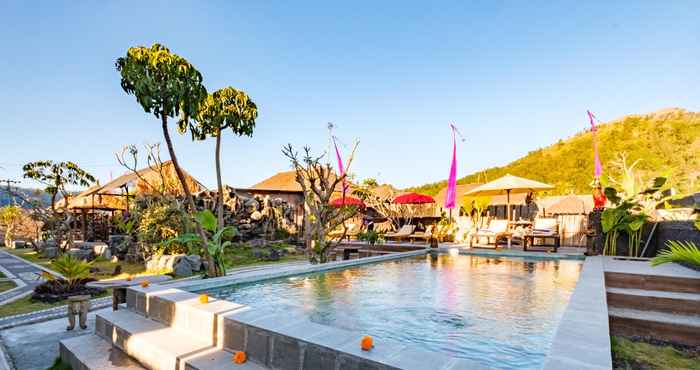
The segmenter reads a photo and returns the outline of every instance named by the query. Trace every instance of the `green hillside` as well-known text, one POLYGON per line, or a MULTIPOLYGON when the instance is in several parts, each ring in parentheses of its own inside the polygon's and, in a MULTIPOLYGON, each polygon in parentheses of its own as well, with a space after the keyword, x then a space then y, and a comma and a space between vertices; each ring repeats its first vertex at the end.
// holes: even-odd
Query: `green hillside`
MULTIPOLYGON (((598 135, 604 176, 615 176, 616 169, 612 163, 619 158, 619 153, 626 153, 629 163, 641 158, 637 167, 644 178, 667 174, 672 185, 681 193, 700 190, 700 113, 691 112, 681 109, 667 109, 644 115, 630 115, 599 126, 598 135)), ((593 170, 592 136, 590 131, 586 131, 547 147, 533 151, 503 167, 493 167, 464 177, 458 180, 460 184, 490 181, 508 173, 548 183, 557 186, 551 194, 589 193, 593 170)), ((446 180, 411 188, 410 190, 431 194, 435 194, 446 185, 446 180)))

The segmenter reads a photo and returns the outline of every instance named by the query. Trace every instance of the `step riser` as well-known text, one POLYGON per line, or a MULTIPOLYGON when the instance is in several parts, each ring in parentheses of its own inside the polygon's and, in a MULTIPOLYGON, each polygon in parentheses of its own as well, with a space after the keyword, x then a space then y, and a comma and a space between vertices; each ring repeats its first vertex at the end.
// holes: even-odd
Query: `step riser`
POLYGON ((607 287, 634 289, 648 290, 700 294, 700 279, 678 278, 662 276, 640 275, 623 273, 609 272, 605 272, 605 282, 607 287))
POLYGON ((611 335, 630 337, 650 337, 659 340, 691 346, 700 346, 700 328, 688 326, 679 325, 668 323, 610 316, 609 320, 611 335))
POLYGON ((244 307, 231 302, 216 300, 206 304, 199 303, 199 295, 175 289, 168 289, 157 291, 150 291, 138 288, 132 288, 127 291, 127 307, 144 316, 155 321, 174 328, 180 329, 198 338, 206 340, 213 346, 217 341, 217 316, 244 307))
MULTIPOLYGON (((175 370, 179 369, 179 360, 177 357, 167 353, 160 353, 157 348, 147 341, 140 340, 138 337, 114 325, 105 319, 98 315, 96 319, 95 333, 100 337, 104 339, 127 354, 146 368, 153 370, 175 370)), ((172 338, 174 341, 178 338, 172 338)))
POLYGON ((700 301, 660 297, 631 295, 607 292, 607 302, 609 307, 624 308, 646 311, 654 311, 676 313, 686 315, 696 315, 700 316, 700 301))
POLYGON ((59 352, 61 360, 65 363, 71 366, 72 370, 90 370, 90 368, 85 364, 76 356, 61 342, 59 342, 59 352))

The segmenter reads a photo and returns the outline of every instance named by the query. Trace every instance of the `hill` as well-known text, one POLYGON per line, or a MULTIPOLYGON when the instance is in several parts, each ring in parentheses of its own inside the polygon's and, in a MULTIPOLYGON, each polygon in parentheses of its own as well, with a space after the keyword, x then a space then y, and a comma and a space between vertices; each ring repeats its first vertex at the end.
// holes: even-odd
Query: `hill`
MULTIPOLYGON (((673 108, 642 115, 629 115, 599 126, 598 133, 601 161, 603 165, 603 175, 616 177, 617 171, 613 164, 619 157, 619 153, 626 153, 629 163, 641 159, 636 168, 644 179, 666 174, 671 184, 681 193, 686 193, 700 190, 700 113, 692 112, 677 108, 673 108)), ((548 183, 557 187, 551 194, 589 193, 593 170, 592 135, 590 131, 585 131, 547 147, 531 151, 527 155, 501 167, 493 167, 458 179, 458 184, 479 183, 493 180, 508 173, 548 183)), ((407 189, 433 195, 446 186, 446 181, 441 181, 407 189)))
MULTIPOLYGON (((14 187, 12 191, 18 192, 23 195, 24 198, 30 200, 37 200, 41 202, 39 203, 48 206, 50 203, 50 196, 46 193, 39 189, 31 188, 20 188, 14 187)), ((18 204, 23 205, 20 199, 16 199, 8 193, 6 188, 2 187, 0 189, 0 207, 7 205, 12 204, 16 201, 18 204)))

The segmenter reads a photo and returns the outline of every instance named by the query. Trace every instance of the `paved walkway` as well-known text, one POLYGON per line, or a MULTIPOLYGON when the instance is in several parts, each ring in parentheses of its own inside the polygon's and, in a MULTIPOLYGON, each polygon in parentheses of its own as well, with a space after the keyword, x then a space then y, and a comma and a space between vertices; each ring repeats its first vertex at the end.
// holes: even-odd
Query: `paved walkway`
MULTIPOLYGON (((16 287, 10 290, 0 293, 0 305, 8 303, 28 295, 33 291, 34 287, 45 281, 41 277, 41 273, 48 270, 5 251, 0 250, 0 271, 15 283, 16 287)), ((56 274, 54 271, 50 273, 56 274)))

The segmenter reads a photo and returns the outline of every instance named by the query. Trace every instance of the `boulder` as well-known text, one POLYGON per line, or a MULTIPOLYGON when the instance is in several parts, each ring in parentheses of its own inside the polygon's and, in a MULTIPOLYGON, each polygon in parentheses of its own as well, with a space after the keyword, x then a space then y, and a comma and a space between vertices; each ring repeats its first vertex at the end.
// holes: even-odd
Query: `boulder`
POLYGON ((111 252, 110 248, 107 244, 103 243, 94 243, 96 244, 92 245, 92 250, 95 255, 95 256, 99 256, 103 257, 107 259, 110 259, 112 255, 111 252))
POLYGON ((197 255, 189 255, 179 254, 177 255, 170 255, 154 256, 146 262, 146 268, 151 271, 157 271, 170 270, 177 276, 189 276, 201 270, 202 263, 201 258, 197 255))
POLYGON ((83 249, 77 248, 72 248, 66 252, 68 253, 68 254, 75 258, 83 260, 89 260, 87 261, 94 259, 94 253, 90 250, 83 249))
POLYGON ((56 247, 44 247, 42 250, 42 257, 52 259, 57 257, 58 255, 58 248, 56 247))
POLYGON ((256 248, 262 247, 266 245, 268 243, 263 239, 253 239, 248 242, 251 247, 256 248))
POLYGON ((258 221, 262 219, 263 218, 263 214, 259 211, 254 211, 250 216, 251 220, 258 221))
POLYGON ((280 258, 281 257, 279 252, 275 249, 271 249, 269 254, 268 259, 270 261, 278 261, 280 258))
POLYGON ((25 248, 27 247, 27 243, 25 241, 21 240, 14 240, 9 247, 11 249, 20 249, 25 248))
POLYGON ((260 208, 260 204, 256 199, 252 198, 250 198, 245 202, 244 206, 247 213, 252 213, 256 211, 260 208))

